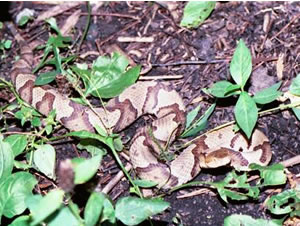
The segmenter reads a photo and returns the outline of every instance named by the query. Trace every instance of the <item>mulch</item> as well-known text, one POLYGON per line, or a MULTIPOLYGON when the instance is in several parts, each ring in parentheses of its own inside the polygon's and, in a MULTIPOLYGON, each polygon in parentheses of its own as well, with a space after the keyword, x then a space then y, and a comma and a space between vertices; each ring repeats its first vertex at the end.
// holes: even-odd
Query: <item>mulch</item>
MULTIPOLYGON (((253 71, 251 80, 248 86, 250 92, 254 93, 279 81, 283 81, 282 90, 286 91, 291 81, 299 73, 300 51, 300 2, 218 2, 210 17, 197 29, 190 30, 182 28, 179 25, 185 3, 181 2, 172 3, 162 2, 158 3, 148 2, 105 2, 97 11, 93 12, 90 28, 78 54, 82 54, 96 52, 101 55, 110 53, 114 51, 120 51, 128 57, 131 65, 142 65, 142 79, 160 78, 169 82, 182 96, 188 111, 200 105, 201 109, 199 116, 215 101, 201 90, 210 87, 214 82, 226 79, 230 81, 229 64, 238 40, 243 39, 251 52, 253 60, 253 71), (125 42, 121 39, 125 37, 150 38, 149 42, 130 41, 125 42), (279 58, 283 58, 283 73, 278 72, 277 66, 279 58)), ((273 216, 264 210, 263 203, 271 191, 266 190, 259 199, 241 202, 231 201, 226 205, 218 196, 207 192, 203 194, 178 200, 178 195, 194 189, 190 189, 173 193, 165 198, 171 203, 171 208, 162 214, 155 217, 154 225, 174 225, 171 220, 175 217, 181 220, 184 225, 222 225, 225 217, 235 213, 251 215, 252 217, 269 219, 273 216)), ((270 139, 273 153, 272 163, 279 162, 300 154, 299 148, 300 138, 300 123, 291 111, 279 111, 260 118, 258 125, 270 139)), ((216 110, 210 120, 209 129, 234 119, 233 110, 236 98, 218 100, 216 110)), ((27 7, 35 10, 37 16, 49 9, 52 5, 30 2, 5 4, 10 13, 1 17, 6 22, 14 21, 16 16, 22 9, 27 7)), ((72 40, 79 40, 84 30, 86 19, 86 6, 82 4, 63 12, 55 17, 59 25, 63 24, 67 17, 80 8, 82 13, 72 35, 72 40)), ((48 37, 48 31, 45 27, 43 22, 27 24, 22 30, 22 36, 31 41, 45 42, 48 37)), ((106 156, 95 183, 103 187, 119 170, 112 156, 106 156)), ((9 80, 11 63, 18 54, 16 41, 13 48, 6 52, 7 57, 2 60, 0 74, 9 80)), ((59 159, 64 159, 77 156, 75 145, 70 143, 56 145, 57 154, 59 159)), ((204 170, 196 179, 214 181, 222 179, 229 169, 204 170)), ((115 199, 128 194, 128 185, 127 181, 121 181, 109 194, 115 199)), ((134 125, 123 133, 128 141, 139 125, 146 122, 140 118, 134 125)), ((0 93, 0 106, 12 100, 13 95, 2 89, 0 93)), ((55 85, 64 93, 70 93, 70 86, 65 86, 65 80, 61 79, 55 85)), ((6 28, 0 35, 0 39, 14 39, 6 28)), ((98 55, 89 54, 83 60, 90 64, 98 55)), ((300 166, 294 166, 288 169, 296 175, 300 173, 300 166)), ((281 103, 273 103, 264 107, 265 110, 281 103)), ((79 152, 80 156, 87 156, 86 152, 79 152)), ((42 179, 43 184, 48 182, 42 179)))

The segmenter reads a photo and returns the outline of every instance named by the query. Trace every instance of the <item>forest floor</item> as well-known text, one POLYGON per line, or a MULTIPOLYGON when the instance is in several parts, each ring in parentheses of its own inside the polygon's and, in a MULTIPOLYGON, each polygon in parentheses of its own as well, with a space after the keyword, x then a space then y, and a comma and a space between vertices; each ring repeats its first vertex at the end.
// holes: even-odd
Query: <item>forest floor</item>
MULTIPOLYGON (((243 39, 252 54, 253 70, 248 87, 249 92, 254 93, 277 82, 282 81, 281 91, 287 90, 292 80, 300 71, 300 2, 272 2, 218 2, 215 9, 207 20, 196 29, 185 29, 179 26, 185 3, 179 2, 174 3, 128 2, 109 2, 99 5, 98 9, 92 8, 91 24, 86 38, 77 54, 84 56, 87 63, 91 63, 98 55, 102 55, 117 51, 128 57, 131 66, 142 65, 141 79, 159 78, 168 81, 181 95, 188 111, 200 105, 200 116, 215 101, 201 90, 210 87, 219 80, 230 80, 229 66, 231 58, 239 40, 243 39), (181 63, 184 61, 202 61, 207 63, 181 63), (136 37, 136 40, 124 41, 125 37, 136 37), (283 62, 282 70, 278 69, 279 61, 283 62), (148 41, 139 41, 147 36, 148 41)), ((206 190, 201 194, 186 198, 178 198, 178 196, 195 190, 195 188, 189 188, 167 195, 165 200, 171 203, 171 207, 162 214, 155 216, 154 225, 174 225, 171 220, 175 217, 181 220, 183 225, 222 225, 225 217, 234 214, 246 214, 256 218, 270 219, 271 215, 264 209, 264 201, 271 191, 265 190, 258 200, 246 201, 231 201, 225 204, 215 192, 206 190)), ((274 112, 258 119, 258 125, 265 133, 269 139, 273 152, 272 163, 280 162, 300 154, 300 123, 291 110, 274 112)), ((78 20, 71 34, 73 40, 79 40, 84 32, 87 16, 86 5, 82 3, 57 14, 53 14, 59 26, 64 25, 66 19, 76 11, 80 10, 78 20)), ((216 109, 209 121, 209 129, 234 119, 233 110, 236 99, 218 99, 216 109)), ((24 8, 34 9, 37 16, 50 9, 54 5, 35 2, 5 4, 9 13, 0 17, 4 24, 15 20, 16 15, 24 8)), ((0 35, 0 39, 8 39, 13 41, 13 48, 5 51, 6 57, 2 60, 0 70, 1 76, 9 80, 12 63, 18 54, 18 46, 8 29, 3 29, 0 35)), ((25 40, 42 43, 46 42, 50 31, 45 28, 44 21, 36 23, 28 23, 25 27, 20 29, 25 40)), ((118 173, 119 169, 113 157, 108 155, 104 159, 96 179, 98 186, 102 187, 118 173)), ((73 143, 55 145, 58 157, 58 161, 78 156, 88 156, 87 152, 82 151, 78 153, 73 143)), ((204 169, 195 180, 219 181, 230 169, 204 169)), ((110 192, 110 196, 115 200, 128 194, 129 183, 125 180, 121 180, 110 192)), ((66 80, 60 78, 56 83, 56 88, 66 95, 70 93, 71 86, 66 84, 66 80)), ((0 101, 1 105, 8 103, 14 96, 6 90, 0 89, 0 101)), ((130 138, 143 120, 139 119, 132 127, 121 133, 130 138)), ((40 190, 46 190, 51 189, 51 183, 44 179, 40 178, 40 190)), ((300 174, 300 166, 293 166, 288 169, 295 175, 300 174)), ((276 102, 263 107, 267 109, 276 106, 276 102)))

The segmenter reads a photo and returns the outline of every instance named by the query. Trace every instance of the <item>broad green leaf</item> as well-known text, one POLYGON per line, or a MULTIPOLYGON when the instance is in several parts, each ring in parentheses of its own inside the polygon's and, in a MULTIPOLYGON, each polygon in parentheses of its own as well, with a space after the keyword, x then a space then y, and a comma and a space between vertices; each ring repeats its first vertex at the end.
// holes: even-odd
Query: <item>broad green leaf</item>
POLYGON ((116 220, 115 214, 115 210, 112 202, 109 198, 106 198, 103 203, 103 209, 101 218, 101 222, 108 221, 112 224, 115 224, 116 220))
POLYGON ((26 172, 17 172, 5 178, 5 180, 2 180, 0 184, 0 219, 1 217, 1 212, 5 217, 11 218, 22 213, 26 209, 25 200, 28 197, 32 195, 32 191, 34 187, 37 183, 36 179, 30 174, 26 172))
POLYGON ((14 157, 13 152, 9 143, 4 141, 2 137, 0 137, 0 182, 6 179, 11 174, 13 167, 13 163, 14 157))
POLYGON ((12 41, 10 40, 6 40, 4 43, 5 50, 6 49, 10 49, 11 47, 12 41))
POLYGON ((300 97, 300 74, 299 74, 296 76, 297 77, 293 79, 291 84, 289 88, 289 90, 292 94, 296 95, 299 95, 300 97))
POLYGON ((247 175, 248 174, 244 173, 241 175, 237 175, 234 171, 230 173, 229 173, 223 181, 215 182, 211 182, 207 183, 217 188, 219 194, 222 199, 226 202, 228 202, 226 197, 228 197, 234 200, 246 200, 250 197, 254 199, 257 199, 259 195, 259 190, 257 186, 252 187, 247 181, 247 175))
POLYGON ((11 135, 5 138, 4 141, 9 143, 11 147, 13 153, 15 157, 22 153, 25 149, 27 145, 27 137, 28 136, 24 135, 14 134, 16 135, 11 135))
POLYGON ((233 86, 235 84, 230 83, 229 81, 223 80, 221 81, 219 81, 214 84, 213 85, 212 87, 208 89, 209 93, 216 97, 221 98, 225 98, 235 94, 236 93, 228 93, 228 88, 233 86))
POLYGON ((270 211, 272 213, 278 215, 291 213, 293 210, 297 209, 297 205, 299 205, 300 201, 300 191, 295 189, 288 189, 290 190, 286 190, 276 195, 271 196, 271 197, 267 202, 267 207, 270 211))
POLYGON ((44 145, 40 145, 34 153, 33 157, 34 163, 38 169, 39 170, 48 177, 55 180, 56 176, 55 175, 55 170, 56 154, 55 150, 52 145, 46 144, 44 145))
POLYGON ((208 122, 208 118, 210 117, 213 112, 215 108, 216 104, 212 104, 206 111, 202 117, 198 120, 191 126, 182 133, 181 137, 185 138, 186 137, 192 136, 196 134, 202 130, 206 128, 208 122))
POLYGON ((237 122, 239 127, 244 131, 248 138, 250 138, 258 117, 258 110, 256 105, 253 99, 249 96, 247 92, 242 92, 237 102, 234 110, 235 116, 237 122))
POLYGON ((90 156, 100 155, 104 156, 107 152, 102 146, 101 148, 101 144, 98 140, 92 139, 82 139, 78 145, 77 144, 78 149, 83 150, 85 149, 86 150, 92 155, 90 156))
POLYGON ((300 109, 298 108, 292 108, 293 111, 298 120, 300 121, 300 109))
POLYGON ((43 73, 38 76, 35 81, 35 85, 40 86, 38 85, 43 85, 48 84, 55 80, 56 76, 60 73, 57 71, 51 71, 49 72, 43 73))
POLYGON ((86 182, 92 178, 96 173, 99 168, 102 159, 102 155, 97 155, 89 159, 85 159, 81 158, 80 162, 78 162, 76 163, 77 160, 76 159, 72 159, 72 161, 74 169, 75 176, 74 181, 75 184, 82 184, 86 182))
POLYGON ((136 66, 136 67, 130 69, 117 79, 113 80, 109 83, 107 85, 103 85, 102 87, 91 93, 93 96, 105 98, 111 98, 117 96, 123 92, 126 88, 133 84, 134 84, 138 77, 140 72, 140 66, 136 66), (98 94, 99 92, 99 96, 98 94))
POLYGON ((64 207, 60 209, 59 210, 54 216, 52 214, 51 218, 46 220, 48 224, 46 225, 51 226, 58 226, 67 225, 76 226, 80 226, 82 225, 80 221, 76 218, 68 207, 64 207))
POLYGON ((75 132, 71 132, 64 135, 67 136, 73 136, 78 137, 82 139, 95 139, 106 144, 108 144, 108 139, 109 139, 108 137, 104 137, 100 135, 96 134, 86 131, 73 131, 75 132))
POLYGON ((86 69, 79 66, 73 66, 72 70, 81 77, 84 83, 85 89, 85 95, 91 94, 96 97, 108 98, 113 97, 118 95, 126 88, 133 84, 137 79, 139 75, 140 70, 140 66, 135 67, 125 71, 129 63, 127 59, 123 56, 117 53, 113 53, 111 58, 103 56, 98 57, 96 61, 94 62, 91 70, 86 69))
POLYGON ((17 217, 12 223, 7 226, 28 226, 30 225, 29 221, 30 223, 30 216, 26 215, 22 215, 22 216, 17 217))
POLYGON ((230 64, 230 72, 233 79, 236 83, 236 84, 240 85, 242 89, 243 89, 250 75, 252 70, 252 66, 251 55, 250 51, 245 44, 243 40, 240 40, 236 49, 233 56, 232 60, 230 64))
POLYGON ((21 161, 16 161, 15 159, 14 163, 14 167, 18 169, 27 170, 34 167, 31 166, 33 165, 30 165, 21 161))
POLYGON ((238 94, 238 90, 242 87, 239 86, 241 85, 233 84, 229 86, 225 89, 225 95, 226 97, 236 94, 238 94))
POLYGON ((103 209, 103 205, 104 201, 106 198, 105 194, 97 192, 93 192, 90 196, 86 205, 84 212, 84 218, 86 226, 92 226, 96 225, 99 220, 101 214, 103 209))
POLYGON ((24 16, 19 20, 18 25, 18 26, 22 26, 26 24, 30 19, 34 19, 32 18, 34 17, 24 16))
POLYGON ((228 189, 221 188, 217 188, 217 190, 220 196, 224 202, 228 203, 228 198, 232 199, 233 200, 246 200, 249 198, 244 194, 240 194, 239 192, 230 190, 228 189))
POLYGON ((16 22, 18 25, 19 26, 24 26, 29 20, 33 20, 35 12, 33 9, 26 8, 22 8, 24 9, 20 11, 22 12, 19 12, 16 18, 16 22))
POLYGON ((230 216, 227 216, 224 220, 224 226, 256 226, 260 225, 269 226, 281 226, 282 222, 277 221, 279 220, 274 220, 256 219, 252 218, 251 216, 238 214, 234 214, 230 216))
POLYGON ((196 117, 197 116, 201 106, 199 104, 197 107, 192 110, 193 111, 188 112, 186 119, 186 126, 185 128, 187 129, 189 127, 196 117))
POLYGON ((136 225, 142 222, 148 218, 149 217, 162 212, 167 209, 170 205, 169 203, 159 199, 142 199, 134 197, 125 197, 118 200, 115 211, 116 211, 116 216, 123 224, 128 225, 136 225))
POLYGON ((39 195, 35 195, 30 197, 25 201, 28 206, 32 215, 32 221, 30 225, 32 226, 37 225, 41 223, 49 216, 61 207, 63 204, 64 191, 59 189, 54 189, 56 190, 51 190, 48 194, 43 197, 39 195))
POLYGON ((52 17, 45 20, 45 21, 49 24, 51 28, 57 32, 57 34, 61 35, 62 36, 61 32, 58 26, 57 27, 56 19, 52 17))
POLYGON ((41 122, 39 118, 37 117, 33 117, 31 121, 32 126, 36 127, 40 127, 41 126, 41 122))
POLYGON ((278 89, 280 86, 282 82, 280 82, 273 85, 272 86, 262 90, 256 93, 253 97, 253 99, 256 103, 261 104, 265 104, 270 103, 275 100, 282 94, 278 89))
POLYGON ((184 14, 180 24, 180 26, 184 26, 190 28, 195 28, 199 26, 211 13, 213 10, 215 6, 216 2, 210 1, 191 1, 186 4, 186 5, 184 9, 184 14))
POLYGON ((153 181, 145 180, 134 180, 135 185, 136 185, 143 188, 150 188, 155 186, 159 183, 153 181))
POLYGON ((286 183, 287 178, 284 170, 284 166, 280 164, 274 164, 270 166, 262 166, 255 164, 251 164, 250 167, 251 169, 260 171, 260 176, 262 180, 263 178, 263 184, 264 186, 281 185, 286 183))

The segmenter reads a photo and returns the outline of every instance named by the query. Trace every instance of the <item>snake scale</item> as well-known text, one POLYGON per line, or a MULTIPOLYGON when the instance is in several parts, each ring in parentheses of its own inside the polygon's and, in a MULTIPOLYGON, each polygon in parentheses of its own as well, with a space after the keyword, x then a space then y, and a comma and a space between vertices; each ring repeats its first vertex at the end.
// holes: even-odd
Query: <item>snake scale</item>
POLYGON ((66 128, 72 131, 86 130, 94 133, 94 124, 101 127, 112 128, 112 132, 119 132, 128 126, 141 116, 149 114, 155 116, 153 122, 143 127, 138 129, 131 142, 130 152, 130 159, 134 169, 140 178, 157 182, 158 187, 169 188, 183 184, 191 180, 200 172, 201 168, 211 168, 228 165, 240 170, 247 170, 250 163, 256 163, 262 165, 267 165, 272 157, 272 153, 268 139, 260 130, 255 129, 250 142, 242 134, 233 132, 233 126, 229 126, 202 136, 194 141, 170 162, 164 161, 159 158, 163 147, 172 142, 182 133, 185 126, 186 112, 182 99, 176 91, 158 81, 138 82, 128 88, 119 96, 109 100, 106 106, 107 113, 101 108, 96 109, 102 120, 89 108, 74 102, 59 93, 53 88, 48 85, 42 86, 34 86, 36 76, 32 74, 33 62, 33 53, 26 41, 16 34, 15 36, 19 43, 21 52, 20 59, 14 63, 11 73, 11 78, 16 90, 22 99, 35 108, 44 115, 48 115, 51 110, 56 109, 56 119, 62 123, 66 128))

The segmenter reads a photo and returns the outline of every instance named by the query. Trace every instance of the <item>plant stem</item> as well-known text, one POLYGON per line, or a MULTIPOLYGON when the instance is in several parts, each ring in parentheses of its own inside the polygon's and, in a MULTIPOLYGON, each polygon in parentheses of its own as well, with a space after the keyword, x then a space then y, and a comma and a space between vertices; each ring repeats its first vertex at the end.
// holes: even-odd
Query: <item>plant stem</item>
POLYGON ((113 143, 113 139, 111 137, 109 141, 108 140, 109 146, 118 164, 121 168, 124 173, 140 197, 141 198, 143 198, 143 196, 138 186, 136 186, 136 185, 127 171, 124 166, 120 159, 118 154, 117 153, 117 152, 114 147, 113 143))
POLYGON ((85 28, 84 32, 79 43, 78 48, 78 53, 80 48, 88 32, 90 24, 91 15, 91 11, 90 2, 86 2, 88 14, 87 22, 85 28))

